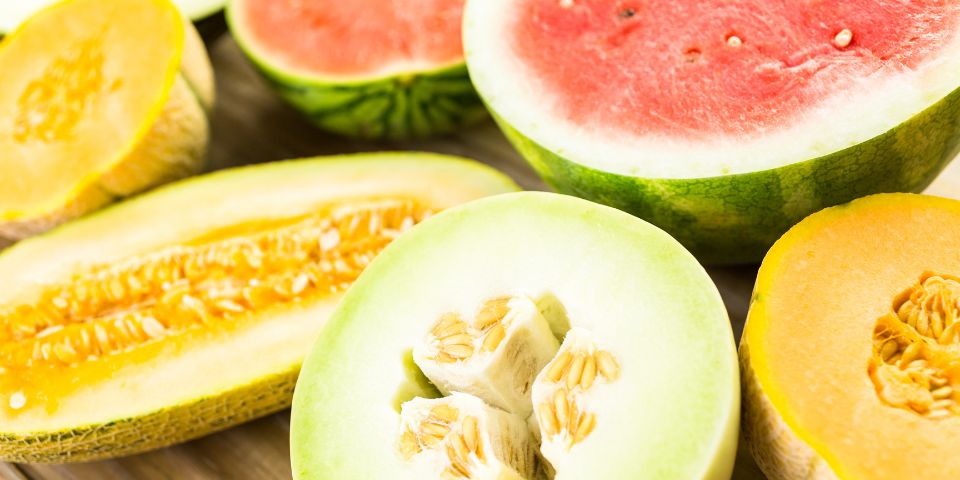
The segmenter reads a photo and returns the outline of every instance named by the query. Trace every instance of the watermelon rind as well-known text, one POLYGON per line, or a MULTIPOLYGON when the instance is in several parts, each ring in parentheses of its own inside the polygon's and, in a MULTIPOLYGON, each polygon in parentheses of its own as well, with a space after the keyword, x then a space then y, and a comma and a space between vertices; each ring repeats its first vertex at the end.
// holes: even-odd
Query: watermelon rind
MULTIPOLYGON (((705 264, 741 264, 758 262, 770 246, 793 225, 813 212, 870 194, 888 192, 920 192, 930 184, 960 150, 960 89, 953 71, 937 77, 947 85, 922 108, 891 127, 879 129, 836 150, 820 152, 788 162, 771 161, 769 167, 755 167, 759 162, 741 171, 717 172, 691 161, 689 171, 678 174, 675 164, 667 175, 608 171, 597 158, 593 165, 585 165, 584 153, 604 156, 610 152, 599 138, 593 143, 583 143, 583 149, 575 153, 561 145, 545 146, 543 136, 556 143, 558 132, 569 132, 550 125, 551 119, 544 113, 518 122, 516 99, 502 89, 494 91, 486 87, 497 73, 487 57, 491 56, 487 40, 490 30, 476 24, 494 17, 485 1, 468 1, 465 13, 464 34, 467 62, 481 97, 508 139, 539 175, 557 191, 602 203, 631 213, 669 232, 705 264)), ((543 108, 540 103, 523 102, 531 108, 543 108)), ((515 60, 503 60, 503 66, 515 66, 515 60)), ((810 126, 826 132, 829 126, 810 126)), ((646 154, 655 159, 656 150, 646 154)))
POLYGON ((487 117, 487 113, 470 80, 464 60, 430 69, 373 76, 369 78, 326 78, 322 76, 290 71, 257 50, 253 36, 247 33, 242 23, 236 0, 227 5, 226 15, 229 28, 241 48, 277 93, 316 126, 339 135, 364 139, 398 139, 417 138, 452 133, 487 117))
POLYGON ((512 144, 548 184, 560 192, 578 196, 621 209, 650 222, 670 233, 703 262, 713 264, 739 264, 757 262, 775 241, 793 225, 813 212, 874 193, 893 192, 922 192, 960 151, 960 88, 941 100, 897 127, 866 141, 831 154, 776 168, 748 173, 684 179, 634 177, 594 169, 564 158, 528 138, 495 113, 494 118, 512 144))

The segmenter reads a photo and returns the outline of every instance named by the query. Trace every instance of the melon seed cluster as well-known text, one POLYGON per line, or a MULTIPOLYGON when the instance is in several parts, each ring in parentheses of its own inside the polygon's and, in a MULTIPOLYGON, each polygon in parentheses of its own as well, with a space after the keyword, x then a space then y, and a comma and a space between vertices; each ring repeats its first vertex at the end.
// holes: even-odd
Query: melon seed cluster
POLYGON ((398 450, 417 472, 416 478, 439 478, 443 480, 468 479, 531 479, 536 470, 536 450, 535 443, 521 418, 487 405, 477 398, 466 394, 455 393, 449 396, 437 399, 418 398, 403 404, 401 414, 402 421, 398 450))
POLYGON ((868 369, 880 399, 888 405, 909 410, 932 419, 944 418, 960 413, 956 391, 960 386, 960 378, 956 374, 960 363, 960 278, 926 272, 914 286, 903 292, 894 299, 891 312, 878 320, 874 330, 873 353, 868 369))
POLYGON ((586 408, 592 387, 599 381, 609 383, 619 379, 620 368, 616 359, 609 351, 598 349, 587 331, 575 327, 568 332, 557 356, 537 378, 534 384, 535 413, 544 443, 556 443, 564 446, 567 451, 574 445, 584 440, 596 427, 596 414, 586 408))
POLYGON ((14 121, 13 138, 19 142, 35 141, 50 142, 67 135, 79 121, 91 100, 107 88, 106 81, 103 75, 104 55, 97 40, 89 40, 79 44, 76 49, 56 58, 43 72, 41 76, 28 84, 17 102, 17 113, 14 121))
POLYGON ((17 369, 69 365, 130 349, 194 328, 226 322, 256 311, 345 289, 388 243, 432 212, 412 201, 395 198, 336 206, 286 225, 267 228, 252 233, 189 245, 172 246, 106 266, 91 267, 77 273, 69 283, 47 286, 35 303, 3 308, 0 304, 0 375, 14 373, 17 369))
MULTIPOLYGON (((445 479, 462 478, 482 479, 499 477, 482 474, 473 467, 484 462, 483 449, 461 448, 452 423, 448 399, 466 399, 479 405, 487 412, 498 412, 524 424, 523 435, 539 434, 543 458, 555 463, 575 445, 585 440, 597 427, 597 413, 590 410, 590 401, 599 385, 615 382, 620 377, 620 365, 612 353, 599 347, 588 330, 573 328, 567 332, 563 344, 559 345, 537 303, 527 297, 513 296, 495 298, 484 302, 469 323, 456 313, 448 313, 441 316, 421 342, 414 347, 414 360, 428 378, 446 397, 435 400, 415 399, 404 404, 398 449, 409 465, 428 464, 445 479), (429 456, 425 453, 445 441, 449 443, 446 457, 429 456), (441 402, 428 413, 417 416, 412 412, 424 409, 425 402, 441 402), (532 426, 521 420, 529 417, 532 426)), ((512 440, 503 432, 480 429, 493 445, 512 440)), ((552 466, 544 464, 543 468, 548 471, 552 466)))
POLYGON ((527 297, 501 297, 488 300, 481 305, 469 324, 456 313, 448 313, 442 316, 423 340, 414 347, 414 361, 428 378, 445 394, 460 392, 472 394, 495 406, 522 416, 529 415, 532 409, 530 394, 532 379, 549 361, 559 346, 537 304, 527 297))

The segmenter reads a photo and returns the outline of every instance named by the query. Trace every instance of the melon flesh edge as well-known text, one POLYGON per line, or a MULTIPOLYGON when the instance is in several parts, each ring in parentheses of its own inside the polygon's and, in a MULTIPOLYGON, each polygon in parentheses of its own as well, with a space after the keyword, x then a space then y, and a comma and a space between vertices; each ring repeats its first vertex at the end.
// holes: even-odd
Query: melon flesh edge
POLYGON ((209 126, 207 116, 212 108, 214 99, 213 71, 203 43, 192 24, 185 22, 181 65, 166 96, 164 106, 143 137, 136 141, 132 151, 123 154, 104 172, 91 172, 66 199, 54 199, 23 216, 0 222, 0 247, 48 230, 67 221, 104 206, 119 198, 131 195, 154 186, 200 173, 205 163, 206 148, 209 138, 209 126))
POLYGON ((465 50, 473 81, 490 108, 514 129, 548 150, 589 168, 621 175, 658 179, 688 179, 747 173, 777 168, 819 157, 862 143, 892 129, 938 102, 960 86, 960 35, 955 35, 949 45, 915 71, 894 75, 887 74, 849 80, 859 87, 845 89, 842 95, 834 95, 804 113, 805 117, 778 131, 747 139, 737 136, 697 139, 617 135, 599 125, 595 126, 574 124, 556 112, 556 101, 511 49, 511 19, 519 15, 512 9, 522 2, 507 0, 472 0, 467 3, 464 25, 465 50))
MULTIPOLYGON (((120 367, 108 378, 96 384, 83 386, 60 400, 53 415, 44 414, 43 409, 25 410, 11 418, 0 408, 0 459, 36 462, 82 461, 148 450, 215 431, 287 407, 300 364, 315 336, 340 299, 341 293, 272 311, 238 328, 201 337, 192 337, 184 348, 164 348, 157 357, 120 367)), ((289 162, 236 169, 182 182, 115 206, 15 246, 0 256, 0 274, 6 281, 0 296, 0 304, 16 304, 37 298, 38 286, 67 278, 86 265, 108 263, 200 237, 212 230, 253 221, 298 217, 330 203, 389 196, 415 198, 434 208, 444 208, 476 197, 515 190, 517 186, 499 173, 474 163, 437 155, 409 153, 350 156, 289 162)))
POLYGON ((432 217, 387 248, 348 293, 331 322, 321 334, 301 374, 295 395, 291 439, 294 474, 300 480, 319 478, 416 478, 396 453, 392 435, 399 424, 399 403, 415 396, 434 397, 437 392, 417 381, 423 375, 402 361, 415 343, 445 311, 469 312, 482 300, 508 294, 560 300, 571 325, 587 329, 621 360, 624 376, 604 388, 610 393, 589 400, 598 413, 597 428, 577 449, 557 478, 729 478, 735 450, 739 399, 738 378, 728 321, 716 291, 697 263, 666 234, 621 212, 565 196, 527 192, 480 200, 432 217), (679 327, 680 322, 652 322, 647 320, 664 317, 689 319, 689 328, 679 327), (700 362, 681 361, 695 350, 700 362), (665 366, 640 372, 641 364, 665 366), (685 296, 679 303, 668 291, 685 296), (576 261, 557 257, 575 255, 576 261))

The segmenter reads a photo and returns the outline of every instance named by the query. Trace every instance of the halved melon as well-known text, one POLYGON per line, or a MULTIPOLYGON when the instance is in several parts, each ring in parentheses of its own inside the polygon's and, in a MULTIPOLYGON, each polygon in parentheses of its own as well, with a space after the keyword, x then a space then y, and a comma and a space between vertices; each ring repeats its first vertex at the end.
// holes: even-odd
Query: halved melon
POLYGON ((534 479, 547 470, 557 479, 729 479, 733 465, 739 421, 739 385, 731 327, 716 288, 698 262, 665 232, 623 212, 572 197, 540 192, 523 192, 482 199, 444 212, 412 230, 381 254, 349 292, 318 339, 298 381, 292 415, 291 450, 294 475, 299 479, 534 479))
POLYGON ((144 189, 197 172, 201 168, 208 137, 207 112, 213 101, 212 71, 203 45, 194 29, 167 0, 67 0, 39 12, 0 44, 0 181, 0 244, 19 240, 144 189))
POLYGON ((285 100, 303 113, 316 125, 339 134, 368 138, 401 138, 447 133, 486 117, 486 112, 471 84, 464 62, 461 40, 461 16, 464 0, 397 0, 387 3, 377 0, 315 0, 308 2, 293 0, 233 0, 228 7, 227 16, 234 38, 285 100))
POLYGON ((755 262, 791 226, 813 212, 872 193, 923 190, 959 151, 960 131, 960 4, 950 1, 847 0, 843 1, 681 0, 469 0, 464 15, 464 45, 473 83, 513 143, 543 178, 558 190, 624 209, 665 229, 703 260, 716 263, 755 262))
MULTIPOLYGON (((57 2, 59 0, 11 0, 0 3, 0 37, 4 33, 13 31, 22 22, 41 9, 57 2)), ((195 21, 206 19, 222 9, 228 0, 172 0, 186 18, 195 21)))
POLYGON ((427 154, 406 153, 361 155, 280 163, 217 173, 169 186, 21 243, 0 255, 0 378, 0 458, 15 461, 42 462, 80 461, 132 453, 196 437, 288 406, 301 360, 341 294, 379 251, 401 233, 434 212, 471 199, 517 189, 508 178, 474 162, 427 154))
POLYGON ((881 194, 813 214, 785 234, 768 253, 761 266, 740 349, 744 392, 744 436, 761 469, 772 479, 839 478, 902 479, 907 478, 960 479, 960 461, 943 450, 960 439, 960 201, 912 194, 881 194))

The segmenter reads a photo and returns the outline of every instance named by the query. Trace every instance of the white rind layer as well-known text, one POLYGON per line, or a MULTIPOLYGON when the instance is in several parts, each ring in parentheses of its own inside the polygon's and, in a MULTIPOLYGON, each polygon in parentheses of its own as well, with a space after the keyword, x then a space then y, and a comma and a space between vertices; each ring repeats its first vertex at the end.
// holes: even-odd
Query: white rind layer
POLYGON ((616 132, 610 125, 574 123, 565 119, 559 111, 557 99, 517 56, 511 43, 513 24, 509 20, 520 15, 513 10, 521 3, 514 0, 467 0, 463 31, 466 56, 472 80, 486 103, 498 116, 523 135, 561 157, 595 169, 625 175, 649 178, 699 178, 772 169, 822 156, 859 144, 893 128, 940 100, 960 85, 960 34, 936 56, 912 71, 898 72, 883 70, 864 78, 851 78, 845 88, 826 97, 814 107, 792 119, 778 131, 750 137, 717 134, 700 138, 671 138, 667 136, 637 136, 616 132))

